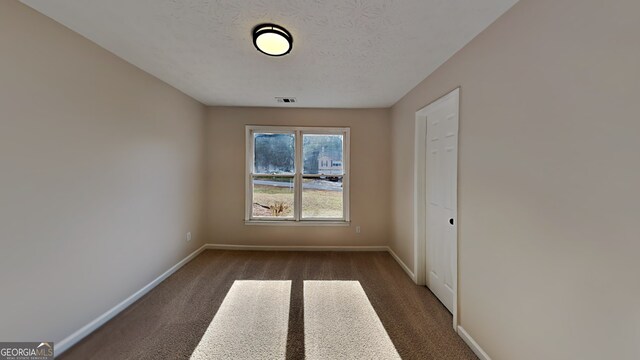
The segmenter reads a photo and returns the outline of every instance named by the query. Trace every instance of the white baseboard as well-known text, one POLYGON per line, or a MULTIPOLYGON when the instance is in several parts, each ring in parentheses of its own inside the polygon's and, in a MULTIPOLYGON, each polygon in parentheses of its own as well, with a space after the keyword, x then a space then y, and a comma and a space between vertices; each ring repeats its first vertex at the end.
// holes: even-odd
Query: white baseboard
POLYGON ((206 249, 223 250, 242 250, 265 251, 384 251, 388 251, 388 246, 281 246, 259 245, 240 245, 218 244, 207 244, 206 249))
POLYGON ((139 299, 206 249, 229 250, 248 250, 271 251, 382 251, 389 252, 415 283, 415 275, 393 251, 388 246, 271 246, 249 245, 206 244, 193 252, 159 276, 151 282, 127 298, 92 321, 64 339, 55 343, 55 356, 59 356, 64 352, 111 319, 139 299))
POLYGON ((458 334, 472 350, 480 360, 492 360, 489 356, 479 345, 466 331, 463 327, 459 325, 458 328, 458 334))
POLYGON ((403 269, 414 282, 415 284, 416 280, 416 277, 414 273, 399 257, 390 247, 387 247, 387 250, 389 253, 403 269))
POLYGON ((92 321, 64 339, 55 343, 54 352, 57 357, 74 345, 125 309, 147 293, 168 277, 174 273, 179 269, 206 249, 206 245, 203 245, 176 264, 145 286, 115 306, 92 321))

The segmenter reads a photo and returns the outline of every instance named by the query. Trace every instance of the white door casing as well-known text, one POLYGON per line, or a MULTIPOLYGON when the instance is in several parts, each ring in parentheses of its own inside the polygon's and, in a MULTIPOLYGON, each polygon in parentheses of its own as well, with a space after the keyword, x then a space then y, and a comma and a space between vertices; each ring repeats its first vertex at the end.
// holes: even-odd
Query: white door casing
POLYGON ((430 289, 452 313, 454 317, 454 329, 457 328, 457 168, 459 105, 459 89, 456 89, 416 113, 416 171, 415 188, 416 192, 415 205, 416 237, 415 242, 417 283, 426 284, 430 289))

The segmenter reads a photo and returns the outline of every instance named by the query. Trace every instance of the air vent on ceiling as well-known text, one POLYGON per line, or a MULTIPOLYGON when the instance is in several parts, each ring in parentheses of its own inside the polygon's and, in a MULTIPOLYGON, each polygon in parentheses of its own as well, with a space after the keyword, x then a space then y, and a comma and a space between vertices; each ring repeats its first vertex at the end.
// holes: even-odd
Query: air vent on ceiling
POLYGON ((290 97, 278 97, 274 98, 276 99, 278 103, 296 103, 296 98, 290 97))

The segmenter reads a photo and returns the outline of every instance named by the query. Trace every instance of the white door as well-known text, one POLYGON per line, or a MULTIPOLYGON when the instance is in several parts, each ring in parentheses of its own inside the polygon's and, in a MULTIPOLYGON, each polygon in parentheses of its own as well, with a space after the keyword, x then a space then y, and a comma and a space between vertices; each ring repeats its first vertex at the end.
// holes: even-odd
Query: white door
POLYGON ((427 286, 453 314, 456 284, 457 268, 457 163, 458 141, 458 108, 459 98, 457 90, 436 101, 427 107, 426 171, 427 201, 426 211, 427 253, 427 286))

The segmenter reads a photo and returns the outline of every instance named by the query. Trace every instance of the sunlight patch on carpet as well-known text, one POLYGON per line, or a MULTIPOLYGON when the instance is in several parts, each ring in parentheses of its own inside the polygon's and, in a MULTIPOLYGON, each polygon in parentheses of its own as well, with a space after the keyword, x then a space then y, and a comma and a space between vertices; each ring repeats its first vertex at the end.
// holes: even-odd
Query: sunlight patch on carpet
POLYGON ((304 322, 305 344, 305 359, 310 360, 330 359, 334 360, 345 359, 400 359, 399 355, 359 282, 355 281, 304 281, 304 322))
POLYGON ((194 360, 217 359, 285 359, 288 328, 291 287, 291 281, 261 281, 246 280, 235 281, 225 298, 214 318, 191 356, 194 360))

